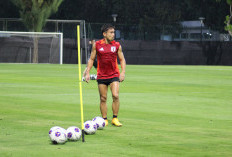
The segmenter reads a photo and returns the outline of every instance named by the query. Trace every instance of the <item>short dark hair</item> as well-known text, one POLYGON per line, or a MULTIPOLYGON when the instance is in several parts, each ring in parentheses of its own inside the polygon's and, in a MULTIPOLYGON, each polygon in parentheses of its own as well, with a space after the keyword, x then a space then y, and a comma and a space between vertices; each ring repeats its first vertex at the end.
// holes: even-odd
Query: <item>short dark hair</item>
POLYGON ((116 27, 111 24, 104 24, 101 28, 102 33, 106 32, 110 29, 112 28, 115 29, 115 28, 116 27))

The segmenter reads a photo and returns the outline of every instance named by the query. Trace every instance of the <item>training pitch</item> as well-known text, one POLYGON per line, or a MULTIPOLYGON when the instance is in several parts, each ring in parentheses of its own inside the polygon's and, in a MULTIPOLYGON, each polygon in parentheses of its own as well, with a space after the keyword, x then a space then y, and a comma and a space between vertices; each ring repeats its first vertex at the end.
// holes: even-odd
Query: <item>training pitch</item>
MULTIPOLYGON (((123 123, 123 127, 119 128, 115 127, 110 124, 103 130, 97 131, 95 135, 89 135, 85 136, 85 144, 80 141, 74 142, 68 142, 63 145, 52 145, 48 136, 48 132, 51 127, 56 125, 66 128, 75 125, 81 128, 81 124, 78 73, 78 65, 25 64, 0 64, 0 157, 65 157, 63 156, 71 157, 125 157, 129 156, 136 157, 190 156, 194 157, 207 156, 232 156, 232 67, 228 66, 158 66, 128 65, 126 69, 126 78, 124 82, 120 84, 120 105, 119 120, 123 123)), ((83 89, 84 121, 89 120, 96 116, 100 116, 99 103, 99 96, 96 81, 90 81, 89 85, 83 81, 83 89)), ((111 103, 112 101, 110 90, 108 91, 108 120, 112 119, 111 103)), ((96 73, 96 69, 92 69, 90 73, 96 73)))

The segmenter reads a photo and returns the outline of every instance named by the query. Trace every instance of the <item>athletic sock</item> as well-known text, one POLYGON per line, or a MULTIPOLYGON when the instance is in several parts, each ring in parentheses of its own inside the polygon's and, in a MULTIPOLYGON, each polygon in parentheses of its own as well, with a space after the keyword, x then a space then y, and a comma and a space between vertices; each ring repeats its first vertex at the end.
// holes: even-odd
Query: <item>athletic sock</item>
POLYGON ((117 118, 117 115, 113 115, 113 118, 117 118))
POLYGON ((107 117, 104 117, 106 118, 102 118, 105 120, 107 120, 107 117))

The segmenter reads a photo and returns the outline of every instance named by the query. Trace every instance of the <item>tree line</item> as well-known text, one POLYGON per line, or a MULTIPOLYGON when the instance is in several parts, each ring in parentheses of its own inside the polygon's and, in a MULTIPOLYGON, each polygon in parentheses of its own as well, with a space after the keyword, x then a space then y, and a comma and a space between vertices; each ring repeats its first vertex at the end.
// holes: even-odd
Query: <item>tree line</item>
MULTIPOLYGON (((199 17, 205 17, 205 22, 208 26, 215 27, 223 29, 224 27, 225 16, 230 14, 229 7, 225 0, 219 3, 214 0, 83 0, 64 0, 60 6, 58 11, 49 18, 56 19, 82 19, 87 21, 85 22, 96 23, 101 23, 112 22, 112 14, 118 14, 117 23, 126 24, 134 24, 155 25, 167 25, 186 20, 198 20, 199 17)), ((10 1, 0 1, 0 4, 2 7, 0 11, 0 18, 19 18, 20 14, 16 6, 10 1)))

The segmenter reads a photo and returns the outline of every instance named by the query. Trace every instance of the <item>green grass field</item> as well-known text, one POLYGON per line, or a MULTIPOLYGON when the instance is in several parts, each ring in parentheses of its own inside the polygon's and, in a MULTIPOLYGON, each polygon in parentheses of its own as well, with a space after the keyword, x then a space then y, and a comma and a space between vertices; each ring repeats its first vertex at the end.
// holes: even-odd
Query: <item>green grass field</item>
MULTIPOLYGON (((81 127, 78 73, 78 65, 25 64, 0 64, 0 157, 83 157, 121 157, 134 156, 132 157, 186 156, 198 157, 205 156, 216 156, 220 157, 225 156, 232 157, 232 67, 226 66, 153 66, 127 65, 126 80, 120 86, 120 99, 121 103, 119 117, 124 126, 120 128, 109 125, 103 130, 97 131, 96 135, 90 135, 86 136, 86 142, 68 142, 63 145, 52 145, 48 136, 48 132, 51 127, 57 125, 66 128, 73 125, 81 127)), ((92 81, 88 84, 83 82, 84 119, 89 120, 100 115, 99 106, 99 98, 96 81, 92 81)), ((108 99, 108 118, 111 119, 112 115, 111 106, 112 98, 109 90, 108 99)), ((92 73, 97 72, 92 69, 92 73)))

